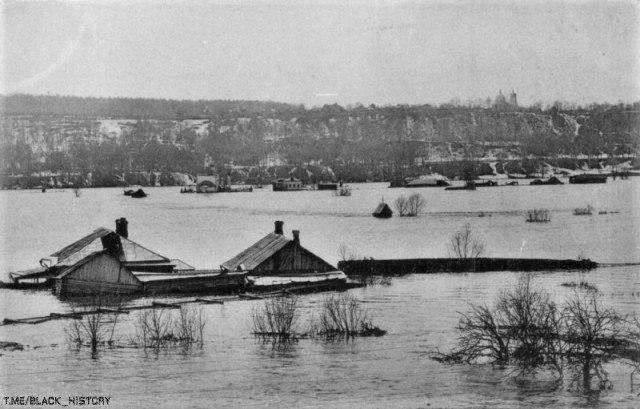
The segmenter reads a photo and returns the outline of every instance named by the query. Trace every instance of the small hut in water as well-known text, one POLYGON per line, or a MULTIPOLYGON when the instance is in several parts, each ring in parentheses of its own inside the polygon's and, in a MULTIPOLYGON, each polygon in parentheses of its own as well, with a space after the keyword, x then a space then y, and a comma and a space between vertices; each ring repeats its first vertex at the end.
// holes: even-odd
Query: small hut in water
POLYGON ((376 208, 372 214, 374 217, 379 218, 388 218, 392 217, 393 213, 390 207, 385 202, 381 202, 376 208))

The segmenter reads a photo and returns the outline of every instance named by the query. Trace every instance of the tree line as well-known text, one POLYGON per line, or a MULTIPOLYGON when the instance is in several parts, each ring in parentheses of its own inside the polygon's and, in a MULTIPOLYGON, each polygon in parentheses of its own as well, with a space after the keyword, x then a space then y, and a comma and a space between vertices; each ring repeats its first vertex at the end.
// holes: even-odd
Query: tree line
POLYGON ((5 173, 23 173, 35 171, 113 173, 128 171, 175 171, 191 173, 202 171, 207 160, 219 166, 230 164, 256 166, 268 155, 275 154, 289 165, 322 164, 337 169, 344 179, 388 178, 422 160, 433 161, 453 155, 467 159, 479 158, 492 150, 503 156, 538 157, 552 158, 570 155, 636 154, 640 140, 640 104, 594 105, 563 110, 555 106, 544 111, 538 106, 509 111, 469 106, 440 105, 353 106, 346 108, 336 104, 313 108, 268 102, 242 101, 174 101, 168 100, 11 95, 2 98, 4 113, 1 151, 5 173), (132 123, 117 136, 101 135, 98 120, 106 117, 130 119, 132 123), (190 126, 188 119, 199 119, 207 127, 202 131, 190 126))

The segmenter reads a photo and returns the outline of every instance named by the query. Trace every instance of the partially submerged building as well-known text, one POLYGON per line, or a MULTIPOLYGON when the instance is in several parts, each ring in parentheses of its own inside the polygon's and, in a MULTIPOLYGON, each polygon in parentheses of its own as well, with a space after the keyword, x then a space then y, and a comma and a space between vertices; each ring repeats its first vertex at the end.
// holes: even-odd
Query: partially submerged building
POLYGON ((220 270, 198 270, 180 260, 165 257, 129 239, 126 218, 116 219, 116 231, 101 228, 67 246, 41 261, 42 269, 15 274, 11 277, 18 287, 24 280, 44 279, 53 284, 54 292, 60 296, 81 296, 101 293, 116 294, 141 294, 200 292, 233 293, 249 290, 261 291, 305 287, 302 291, 317 291, 348 288, 346 275, 324 260, 301 246, 299 231, 294 230, 292 239, 284 238, 282 221, 276 221, 274 231, 227 262, 223 263, 220 270))
POLYGON ((96 293, 132 293, 144 291, 144 280, 138 276, 160 275, 194 272, 195 268, 180 260, 168 258, 146 248, 128 238, 128 223, 125 218, 116 220, 116 232, 102 227, 88 235, 52 254, 49 260, 51 273, 55 273, 54 282, 54 288, 57 295, 66 295, 96 293))
POLYGON ((300 242, 300 234, 298 230, 292 230, 293 239, 287 239, 284 235, 282 221, 276 221, 274 231, 268 234, 257 242, 220 266, 225 271, 246 273, 249 288, 267 290, 290 287, 304 287, 317 289, 348 288, 347 278, 345 274, 329 263, 302 246, 300 242))
POLYGON ((300 235, 298 230, 292 230, 293 239, 288 239, 283 235, 283 221, 276 221, 274 232, 268 234, 260 240, 220 266, 225 270, 232 271, 245 271, 255 275, 288 275, 313 274, 337 270, 336 268, 300 245, 300 235))
POLYGON ((391 209, 385 202, 381 202, 376 208, 372 214, 374 217, 379 218, 388 218, 392 217, 393 213, 391 209))

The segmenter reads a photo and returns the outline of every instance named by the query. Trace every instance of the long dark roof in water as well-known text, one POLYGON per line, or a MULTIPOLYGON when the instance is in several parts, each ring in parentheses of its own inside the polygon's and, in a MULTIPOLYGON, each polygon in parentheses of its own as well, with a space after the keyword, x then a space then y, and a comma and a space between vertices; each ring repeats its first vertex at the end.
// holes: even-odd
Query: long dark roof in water
POLYGON ((290 241, 280 234, 270 233, 260 240, 231 259, 223 263, 221 267, 229 270, 234 271, 241 265, 243 266, 243 270, 252 270, 287 245, 290 241))

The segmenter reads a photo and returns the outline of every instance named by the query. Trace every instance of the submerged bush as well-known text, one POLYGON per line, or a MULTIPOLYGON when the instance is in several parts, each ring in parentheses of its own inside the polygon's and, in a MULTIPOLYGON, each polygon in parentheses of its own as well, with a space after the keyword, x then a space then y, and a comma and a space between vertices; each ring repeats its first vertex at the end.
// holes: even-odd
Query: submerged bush
POLYGON ((451 236, 449 247, 454 257, 462 259, 477 258, 483 254, 485 250, 485 245, 483 241, 473 233, 470 224, 465 224, 463 228, 455 233, 451 236))
POLYGON ((395 200, 395 206, 398 213, 401 217, 411 217, 416 216, 421 213, 426 203, 425 199, 419 194, 415 193, 407 197, 403 195, 399 197, 395 200))
POLYGON ((266 300, 262 308, 256 309, 252 312, 253 331, 254 335, 274 337, 282 339, 288 339, 294 337, 295 333, 295 328, 298 317, 298 302, 296 297, 282 297, 266 300))
POLYGON ((66 337, 69 342, 79 347, 84 346, 89 346, 95 355, 99 346, 104 345, 113 345, 116 327, 118 323, 118 308, 122 302, 120 298, 111 296, 111 297, 100 294, 92 294, 82 301, 86 304, 79 307, 73 307, 71 312, 79 314, 65 328, 66 337), (107 309, 107 306, 116 308, 107 309))
POLYGON ((570 369, 574 376, 571 385, 587 390, 607 388, 611 386, 606 373, 602 368, 603 363, 616 358, 624 358, 635 362, 639 361, 637 335, 623 328, 624 319, 613 310, 602 305, 597 291, 577 292, 561 306, 557 306, 546 291, 536 288, 532 283, 531 274, 524 274, 516 287, 501 293, 494 308, 472 305, 470 311, 460 316, 458 344, 451 352, 432 357, 438 361, 453 363, 480 363, 485 362, 514 365, 520 369, 519 376, 523 374, 534 374, 538 371, 550 371, 556 375, 558 381, 562 381, 565 369, 570 369))
POLYGON ((136 336, 134 343, 145 348, 164 348, 173 345, 177 345, 185 347, 189 347, 195 344, 202 346, 204 339, 204 330, 206 323, 203 314, 202 308, 187 307, 183 306, 175 314, 173 310, 158 307, 141 311, 136 322, 136 336))
POLYGON ((380 336, 385 334, 386 332, 375 326, 368 320, 366 311, 362 309, 358 300, 348 294, 338 296, 334 295, 324 299, 322 307, 322 311, 315 327, 315 332, 319 335, 331 337, 336 336, 380 336))
POLYGON ((330 338, 340 336, 350 337, 357 336, 381 336, 387 332, 375 326, 367 318, 366 310, 362 309, 358 300, 348 295, 332 295, 323 300, 321 313, 318 318, 311 318, 308 322, 309 330, 305 332, 296 332, 299 319, 299 310, 298 299, 294 297, 287 297, 273 298, 266 301, 262 307, 255 309, 252 314, 253 334, 265 338, 270 338, 277 342, 296 340, 300 337, 326 337, 330 338))

